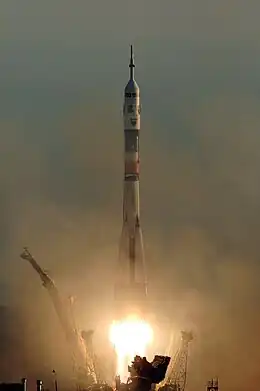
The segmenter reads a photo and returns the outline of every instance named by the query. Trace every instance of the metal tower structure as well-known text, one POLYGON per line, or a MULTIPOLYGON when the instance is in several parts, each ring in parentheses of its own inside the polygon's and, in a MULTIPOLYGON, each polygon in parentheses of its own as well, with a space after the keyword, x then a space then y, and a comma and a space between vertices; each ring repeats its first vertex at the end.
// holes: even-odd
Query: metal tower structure
POLYGON ((26 246, 21 254, 21 258, 27 260, 40 277, 44 287, 46 288, 50 296, 61 325, 66 337, 71 353, 73 361, 73 367, 80 385, 88 385, 97 383, 97 379, 93 359, 93 353, 91 350, 92 344, 91 339, 93 334, 92 330, 80 334, 76 326, 72 314, 71 309, 72 302, 70 302, 70 306, 66 307, 53 280, 48 275, 39 265, 26 246))
POLYGON ((218 379, 212 379, 209 381, 208 382, 206 390, 209 391, 218 391, 219 389, 218 379))
MULTIPOLYGON (((98 384, 104 384, 104 378, 105 378, 98 358, 96 354, 95 353, 93 345, 93 338, 94 330, 87 330, 89 331, 82 330, 80 334, 81 338, 83 341, 85 345, 86 353, 87 358, 88 356, 88 361, 92 363, 92 370, 95 375, 95 378, 98 384)), ((79 334, 79 327, 76 321, 74 310, 76 300, 74 296, 70 295, 68 298, 69 306, 68 306, 70 318, 75 332, 79 334)), ((88 363, 86 367, 89 367, 88 363)))
POLYGON ((183 391, 185 390, 187 374, 188 354, 189 343, 193 340, 193 336, 191 332, 181 331, 181 344, 180 348, 176 353, 174 357, 171 361, 166 374, 165 380, 163 384, 158 391, 183 391))

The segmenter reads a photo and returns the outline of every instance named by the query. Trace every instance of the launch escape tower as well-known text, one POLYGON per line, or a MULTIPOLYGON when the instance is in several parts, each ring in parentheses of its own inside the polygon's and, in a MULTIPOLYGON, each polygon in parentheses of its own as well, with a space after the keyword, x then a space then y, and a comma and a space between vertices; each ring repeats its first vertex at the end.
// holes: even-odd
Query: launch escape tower
POLYGON ((140 157, 139 143, 140 131, 140 116, 141 112, 140 97, 140 90, 134 78, 134 69, 135 67, 133 53, 133 48, 131 45, 131 53, 129 66, 130 70, 130 77, 124 91, 124 104, 123 108, 124 130, 124 174, 123 197, 123 223, 120 241, 119 252, 119 271, 117 281, 115 288, 115 298, 121 300, 143 300, 146 296, 147 285, 146 280, 145 265, 142 233, 140 223, 140 216, 139 177, 140 157))

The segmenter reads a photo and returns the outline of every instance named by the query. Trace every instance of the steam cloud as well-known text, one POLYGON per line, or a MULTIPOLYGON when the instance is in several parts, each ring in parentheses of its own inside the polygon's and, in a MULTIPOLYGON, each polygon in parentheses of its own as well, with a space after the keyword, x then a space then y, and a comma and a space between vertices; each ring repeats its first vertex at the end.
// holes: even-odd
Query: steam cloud
MULTIPOLYGON (((258 228, 259 188, 257 179, 259 162, 258 147, 259 106, 257 102, 245 97, 221 96, 195 109, 188 118, 194 142, 191 148, 176 142, 168 149, 155 139, 147 123, 143 131, 141 143, 142 159, 142 197, 143 221, 149 270, 149 277, 154 294, 166 302, 160 316, 169 317, 177 331, 183 328, 193 328, 196 338, 191 346, 189 381, 190 389, 199 389, 208 377, 216 374, 229 389, 252 383, 252 391, 258 377, 256 340, 259 321, 257 306, 259 298, 258 277, 258 228)), ((105 127, 101 120, 97 120, 95 108, 87 108, 87 116, 83 110, 66 119, 59 129, 65 153, 57 158, 58 172, 48 167, 50 157, 35 146, 18 139, 19 128, 3 125, 5 143, 1 157, 1 182, 8 197, 3 196, 2 206, 5 217, 1 223, 6 239, 3 243, 2 279, 8 282, 9 301, 18 308, 23 323, 23 332, 15 331, 24 342, 20 353, 27 352, 29 362, 21 369, 37 373, 56 366, 65 343, 47 294, 28 265, 17 257, 23 244, 29 244, 39 261, 55 279, 64 295, 72 293, 78 296, 77 317, 82 327, 94 327, 110 317, 105 309, 112 296, 113 272, 117 254, 117 240, 120 232, 121 148, 120 121, 112 116, 109 120, 110 126, 109 143, 97 135, 97 130, 105 127), (110 299, 104 302, 107 292, 111 292, 110 299)), ((65 364, 63 361, 59 369, 61 373, 65 364)))
MULTIPOLYGON (((172 325, 175 335, 182 329, 193 329, 195 337, 191 345, 187 390, 202 390, 208 378, 219 375, 221 387, 231 391, 257 390, 259 382, 259 282, 259 223, 260 201, 259 168, 260 162, 259 147, 260 103, 255 87, 258 82, 258 43, 259 12, 249 5, 245 13, 241 1, 236 1, 236 13, 230 2, 220 0, 216 6, 201 0, 187 10, 186 4, 168 12, 170 6, 157 8, 143 6, 138 15, 137 33, 144 38, 136 40, 143 58, 137 61, 144 107, 142 119, 141 150, 141 218, 144 235, 151 293, 155 300, 151 316, 161 337, 156 344, 156 352, 163 353, 167 339, 161 331, 172 325), (158 19, 164 20, 161 36, 158 32, 158 19), (154 77, 157 65, 161 75, 156 82, 154 77)), ((104 71, 104 58, 98 57, 98 51, 109 57, 103 46, 108 44, 95 21, 99 15, 103 27, 114 39, 125 27, 125 19, 116 15, 117 23, 111 22, 114 9, 125 15, 121 7, 109 7, 100 17, 98 5, 94 16, 66 3, 66 18, 51 1, 53 19, 48 23, 50 4, 30 8, 34 16, 25 24, 28 8, 21 5, 6 36, 5 54, 0 74, 3 91, 1 123, 0 164, 0 223, 1 243, 0 284, 1 304, 8 306, 10 314, 1 309, 1 347, 6 353, 0 364, 0 380, 15 380, 22 377, 49 379, 53 367, 65 385, 71 365, 67 357, 66 342, 47 294, 29 264, 18 258, 23 245, 28 245, 41 265, 48 270, 64 296, 73 294, 77 297, 76 318, 82 328, 95 328, 100 338, 96 338, 96 349, 105 356, 109 350, 102 332, 111 318, 114 274, 121 223, 122 157, 123 138, 121 117, 116 111, 122 100, 112 91, 120 89, 125 81, 125 72, 118 75, 116 87, 104 71), (10 48, 17 39, 19 23, 27 27, 19 35, 27 44, 13 52, 10 48), (65 45, 68 30, 67 15, 74 26, 65 45), (85 54, 77 58, 75 48, 85 54), (47 51, 47 41, 52 43, 47 51)), ((129 37, 121 36, 118 42, 124 56, 129 37)), ((117 69, 126 69, 120 58, 117 69)), ((2 19, 9 21, 8 8, 2 19)), ((115 71, 115 57, 109 66, 115 71)))

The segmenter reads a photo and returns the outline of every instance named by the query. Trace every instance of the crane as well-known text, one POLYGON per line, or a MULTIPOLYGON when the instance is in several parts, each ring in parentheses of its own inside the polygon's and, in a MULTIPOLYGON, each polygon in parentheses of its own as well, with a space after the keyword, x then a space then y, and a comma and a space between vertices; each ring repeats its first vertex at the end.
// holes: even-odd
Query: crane
POLYGON ((171 361, 167 371, 164 383, 159 387, 158 391, 185 391, 187 373, 188 351, 189 343, 193 340, 193 336, 191 332, 183 331, 181 333, 181 346, 177 351, 174 357, 171 361))
POLYGON ((23 251, 20 255, 21 258, 27 260, 38 274, 39 275, 43 285, 48 291, 66 338, 71 351, 73 362, 74 370, 76 374, 79 384, 84 386, 97 383, 97 381, 93 359, 93 355, 90 349, 92 345, 91 341, 93 333, 92 330, 80 334, 71 316, 71 310, 70 310, 64 306, 63 301, 60 296, 59 292, 54 282, 44 270, 39 265, 26 246, 23 251))

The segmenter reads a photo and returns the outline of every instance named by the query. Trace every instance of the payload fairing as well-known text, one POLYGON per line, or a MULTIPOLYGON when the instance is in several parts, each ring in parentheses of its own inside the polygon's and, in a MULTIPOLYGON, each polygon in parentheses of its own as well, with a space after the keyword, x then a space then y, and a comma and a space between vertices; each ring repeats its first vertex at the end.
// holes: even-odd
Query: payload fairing
POLYGON ((140 90, 134 78, 134 67, 133 48, 131 45, 131 54, 129 67, 130 69, 130 78, 124 90, 124 105, 123 109, 124 127, 124 163, 125 167, 124 172, 123 199, 123 224, 120 242, 118 280, 115 287, 115 298, 121 300, 126 300, 132 302, 141 301, 146 298, 147 289, 144 254, 142 234, 140 223, 140 212, 139 179, 140 156, 139 147, 140 125, 141 104, 140 106, 140 90))

